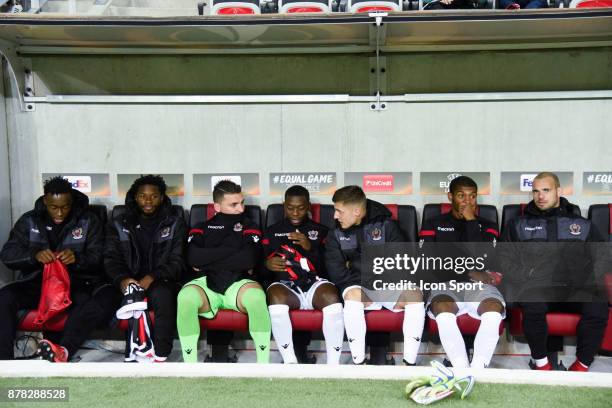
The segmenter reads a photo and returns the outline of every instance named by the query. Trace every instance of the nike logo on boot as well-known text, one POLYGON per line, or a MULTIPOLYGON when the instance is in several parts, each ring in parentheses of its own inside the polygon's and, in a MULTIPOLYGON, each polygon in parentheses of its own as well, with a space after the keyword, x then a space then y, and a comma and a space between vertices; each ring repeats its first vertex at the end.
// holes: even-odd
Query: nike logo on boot
POLYGON ((287 349, 289 345, 290 344, 284 344, 281 346, 285 349, 287 349))
POLYGON ((193 349, 186 349, 185 352, 186 350, 186 354, 191 354, 192 350, 193 349))
POLYGON ((356 339, 352 338, 350 338, 348 339, 349 343, 351 343, 356 339))
POLYGON ((334 350, 339 351, 340 351, 341 348, 339 347, 334 347, 334 350))
POLYGON ((266 346, 264 345, 260 345, 259 347, 262 351, 266 349, 266 346))

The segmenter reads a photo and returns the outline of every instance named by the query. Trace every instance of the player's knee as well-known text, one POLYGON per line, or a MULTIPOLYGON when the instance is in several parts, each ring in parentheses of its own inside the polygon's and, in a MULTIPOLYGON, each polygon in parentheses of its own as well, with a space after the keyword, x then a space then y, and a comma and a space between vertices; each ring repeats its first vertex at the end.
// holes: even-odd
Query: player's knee
POLYGON ((240 302, 245 310, 246 310, 247 314, 253 311, 261 309, 262 307, 267 310, 266 303, 266 296, 263 290, 259 287, 247 287, 242 293, 240 298, 240 302))
POLYGON ((434 300, 431 305, 431 310, 435 317, 436 316, 441 313, 449 313, 456 314, 458 310, 456 303, 450 298, 446 297, 442 297, 434 300))
POLYGON ((186 286, 180 290, 177 298, 178 308, 178 313, 191 311, 196 310, 201 307, 202 303, 202 299, 198 289, 192 286, 186 286))
POLYGON ((402 292, 398 300, 398 303, 408 304, 411 303, 418 303, 423 301, 423 295, 421 291, 419 290, 408 290, 402 292))
POLYGON ((340 303, 340 298, 336 287, 331 284, 322 284, 317 290, 314 297, 313 301, 315 308, 320 309, 330 305, 340 303))
POLYGON ((268 288, 267 293, 267 299, 269 305, 282 304, 287 304, 288 299, 287 298, 287 294, 285 289, 280 285, 273 285, 268 288))
POLYGON ((345 292, 343 297, 346 302, 348 300, 353 301, 362 301, 361 290, 358 288, 354 288, 345 292))
POLYGON ((480 304, 478 308, 478 314, 481 315, 484 313, 491 312, 496 312, 502 314, 504 311, 504 307, 502 303, 497 299, 484 299, 480 304))

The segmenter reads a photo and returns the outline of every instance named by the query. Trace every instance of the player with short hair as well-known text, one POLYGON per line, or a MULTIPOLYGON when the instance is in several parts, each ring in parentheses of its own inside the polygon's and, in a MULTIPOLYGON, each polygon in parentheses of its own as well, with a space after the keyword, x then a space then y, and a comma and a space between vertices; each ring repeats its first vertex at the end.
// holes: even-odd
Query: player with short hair
POLYGON ((405 311, 403 323, 404 345, 403 357, 405 364, 411 365, 415 364, 421 340, 425 315, 422 293, 418 290, 394 291, 386 302, 372 302, 376 295, 362 286, 362 254, 368 245, 381 245, 392 242, 402 242, 406 240, 397 224, 392 220, 390 211, 383 205, 375 201, 367 199, 362 189, 358 186, 346 186, 337 190, 332 197, 334 205, 334 217, 338 225, 328 235, 325 256, 325 262, 330 279, 339 289, 344 300, 344 318, 345 328, 354 364, 362 364, 365 360, 365 348, 366 326, 364 310, 375 310, 384 307, 395 312, 405 311))
POLYGON ((298 362, 293 346, 291 321, 289 315, 289 310, 321 310, 323 314, 322 328, 326 344, 327 364, 339 364, 344 334, 344 326, 342 312, 342 306, 336 287, 321 276, 325 276, 322 254, 328 228, 310 219, 308 215, 311 207, 309 191, 305 188, 296 184, 286 190, 283 204, 284 219, 266 229, 264 235, 263 244, 266 268, 273 282, 266 288, 273 335, 285 364, 298 362))
POLYGON ((224 309, 239 311, 248 315, 250 333, 255 345, 258 363, 269 363, 269 352, 271 328, 265 293, 259 283, 254 280, 253 272, 257 265, 261 252, 261 232, 254 223, 245 216, 244 198, 240 186, 229 180, 223 180, 216 184, 213 191, 213 198, 216 214, 209 220, 199 224, 190 230, 188 241, 188 264, 202 276, 189 282, 179 292, 178 303, 177 325, 184 362, 197 362, 197 345, 200 333, 198 316, 210 319, 214 318, 219 310, 224 309))
POLYGON ((133 288, 143 291, 148 301, 147 308, 155 313, 154 329, 152 338, 154 351, 150 360, 157 362, 164 362, 171 352, 175 328, 177 285, 185 271, 185 261, 184 256, 186 229, 185 222, 182 216, 173 213, 171 200, 166 194, 167 186, 163 178, 157 175, 144 175, 135 180, 128 191, 125 198, 126 212, 113 218, 107 227, 104 262, 107 273, 123 294, 130 295, 133 288))
MULTIPOLYGON (((602 340, 608 320, 608 304, 598 296, 594 296, 592 301, 572 302, 563 296, 558 302, 543 301, 545 291, 551 286, 551 278, 565 284, 578 288, 586 282, 582 279, 589 277, 592 266, 592 253, 582 243, 603 241, 590 221, 574 213, 575 206, 562 196, 562 189, 557 175, 550 172, 541 172, 534 179, 532 185, 532 199, 525 208, 524 214, 510 221, 503 234, 502 242, 559 242, 572 243, 563 246, 560 260, 556 259, 551 263, 540 250, 534 257, 524 256, 531 261, 535 258, 536 265, 520 265, 515 261, 520 258, 525 247, 517 247, 517 253, 510 252, 504 259, 504 276, 516 284, 524 284, 527 291, 520 297, 519 302, 523 315, 523 330, 531 351, 532 361, 531 368, 538 370, 552 370, 553 366, 548 358, 548 327, 546 317, 547 312, 556 310, 569 312, 580 313, 581 317, 577 327, 576 361, 569 367, 569 371, 588 371, 602 340)), ((566 295, 571 298, 573 292, 566 295)))
MULTIPOLYGON (((483 368, 489 365, 499 338, 499 325, 505 315, 505 301, 496 287, 491 285, 495 280, 487 272, 474 270, 463 274, 457 274, 452 270, 450 278, 457 281, 466 281, 470 280, 483 283, 482 289, 455 291, 450 289, 442 290, 432 290, 427 303, 428 315, 436 320, 441 343, 453 367, 458 368, 472 367, 483 368), (464 340, 457 324, 457 316, 468 314, 481 322, 474 341, 474 351, 471 364, 468 359, 464 340)), ((451 181, 447 196, 453 209, 447 214, 441 214, 431 220, 424 220, 420 234, 421 241, 442 243, 465 242, 495 242, 498 236, 497 225, 477 215, 477 199, 478 191, 476 182, 467 176, 459 176, 451 181)))
POLYGON ((0 291, 0 359, 12 359, 14 355, 13 343, 18 323, 17 314, 20 309, 37 309, 41 295, 43 267, 57 260, 65 265, 70 278, 70 298, 72 302, 63 331, 57 341, 46 339, 39 342, 39 353, 43 358, 53 362, 66 362, 73 358, 79 347, 94 329, 109 322, 113 312, 113 288, 105 282, 102 264, 103 244, 102 223, 94 213, 89 210, 89 201, 86 195, 72 188, 71 182, 58 175, 44 182, 44 195, 36 200, 33 210, 27 212, 18 219, 0 253, 0 258, 7 267, 20 273, 17 280, 6 285, 0 291))

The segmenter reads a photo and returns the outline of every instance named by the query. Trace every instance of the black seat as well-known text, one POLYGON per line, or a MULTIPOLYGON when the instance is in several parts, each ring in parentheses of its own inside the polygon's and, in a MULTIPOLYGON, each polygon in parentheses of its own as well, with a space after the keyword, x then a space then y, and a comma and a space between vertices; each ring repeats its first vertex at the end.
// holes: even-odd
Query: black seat
POLYGON ((89 206, 89 210, 95 214, 103 224, 106 224, 107 220, 107 207, 104 205, 95 204, 90 204, 89 206))
MULTIPOLYGON (((189 227, 192 228, 196 225, 205 221, 213 217, 215 213, 214 204, 210 203, 208 204, 196 204, 192 205, 189 216, 189 227)), ((255 223, 257 227, 261 228, 262 223, 261 218, 261 208, 257 205, 245 205, 245 213, 249 219, 255 223)))
POLYGON ((384 204, 387 209, 391 212, 393 220, 397 222, 400 228, 408 242, 416 242, 418 238, 417 215, 415 206, 410 205, 384 204))
POLYGON ((588 213, 588 217, 592 223, 592 227, 597 231, 599 235, 607 241, 612 241, 612 204, 594 204, 589 207, 588 213))

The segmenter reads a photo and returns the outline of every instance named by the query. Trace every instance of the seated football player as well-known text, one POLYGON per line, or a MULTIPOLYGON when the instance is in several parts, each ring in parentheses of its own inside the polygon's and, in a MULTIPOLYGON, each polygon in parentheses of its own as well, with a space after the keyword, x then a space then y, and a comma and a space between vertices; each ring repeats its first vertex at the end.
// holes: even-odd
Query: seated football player
POLYGON ((37 309, 41 296, 43 267, 57 260, 65 265, 70 279, 70 294, 71 304, 67 311, 68 315, 63 331, 56 342, 46 339, 39 341, 38 352, 43 358, 52 362, 66 362, 73 358, 81 345, 96 328, 108 324, 114 311, 113 306, 116 299, 113 288, 106 283, 102 265, 103 243, 103 226, 97 216, 89 210, 89 201, 86 195, 72 188, 70 182, 58 176, 44 182, 44 195, 36 200, 34 209, 23 214, 16 223, 0 253, 0 258, 7 267, 20 273, 16 281, 9 283, 0 290, 0 360, 14 359, 14 339, 18 324, 18 311, 24 309, 37 309))
POLYGON ((153 345, 154 349, 149 360, 156 362, 164 362, 171 353, 176 321, 176 295, 179 281, 185 270, 184 252, 185 248, 186 225, 182 216, 173 213, 171 200, 166 194, 167 186, 162 176, 146 175, 135 180, 125 196, 126 213, 118 214, 108 225, 105 245, 104 262, 107 273, 121 293, 130 296, 135 288, 147 298, 147 308, 154 313, 153 345))
MULTIPOLYGON (((532 361, 530 365, 532 369, 546 371, 561 367, 558 363, 549 359, 549 347, 555 347, 555 337, 548 334, 547 313, 555 311, 581 314, 576 330, 576 359, 567 370, 586 372, 592 363, 604 336, 608 319, 609 307, 604 294, 587 291, 592 295, 573 297, 582 289, 588 286, 592 278, 594 264, 599 262, 591 251, 584 251, 603 239, 591 222, 573 211, 574 205, 562 196, 562 189, 557 174, 543 171, 535 177, 532 184, 532 199, 525 208, 525 214, 509 221, 501 241, 526 243, 505 255, 503 274, 526 291, 516 296, 523 313, 523 330, 531 351, 532 361), (552 247, 560 248, 558 253, 548 254, 541 250, 532 255, 534 248, 552 247)), ((603 282, 597 282, 597 292, 604 287, 603 282)), ((562 338, 556 346, 562 348, 562 338)), ((606 266, 604 273, 610 271, 606 266)))
POLYGON ((305 187, 295 185, 287 189, 283 205, 284 211, 284 219, 268 228, 264 234, 263 244, 266 267, 274 283, 268 286, 267 295, 273 335, 285 364, 298 362, 294 349, 292 338, 292 327, 288 310, 321 310, 323 314, 322 330, 326 342, 327 364, 339 364, 344 334, 342 307, 336 287, 324 277, 322 251, 328 228, 311 220, 308 215, 311 206, 309 192, 305 187))
POLYGON ((362 287, 362 254, 368 245, 381 245, 392 242, 402 242, 406 240, 397 224, 391 218, 391 213, 383 204, 367 199, 362 189, 357 186, 346 186, 336 191, 333 196, 334 208, 334 217, 338 224, 328 235, 325 252, 325 265, 330 279, 340 290, 344 303, 343 314, 346 332, 352 357, 354 364, 364 364, 365 357, 366 324, 364 310, 374 310, 384 308, 397 312, 404 311, 403 329, 404 343, 403 360, 406 365, 415 365, 424 325, 425 311, 422 295, 419 290, 394 291, 385 301, 372 301, 376 296, 367 288, 362 287))
POLYGON ((213 200, 216 213, 211 219, 196 226, 190 230, 188 241, 188 264, 202 276, 187 283, 181 290, 178 296, 177 326, 184 362, 197 362, 198 341, 200 333, 199 316, 212 320, 222 308, 248 314, 249 332, 255 344, 257 363, 269 363, 269 352, 271 328, 264 289, 255 280, 255 272, 261 253, 261 232, 251 220, 246 217, 244 199, 240 186, 227 179, 216 184, 213 190, 213 200))
MULTIPOLYGON (((460 368, 469 367, 484 368, 489 365, 499 338, 499 326, 505 314, 505 301, 495 286, 491 285, 494 281, 493 277, 484 271, 470 271, 461 275, 451 271, 451 278, 457 281, 470 281, 483 282, 482 289, 477 287, 472 290, 431 290, 428 302, 428 315, 435 319, 437 324, 441 343, 453 367, 460 368), (457 324, 457 317, 466 313, 481 322, 474 341, 474 351, 470 366, 464 340, 457 324)), ((477 185, 470 177, 460 176, 450 182, 448 197, 453 209, 448 213, 440 215, 430 220, 424 220, 420 234, 421 240, 425 242, 494 242, 498 236, 497 225, 477 216, 477 185)))

